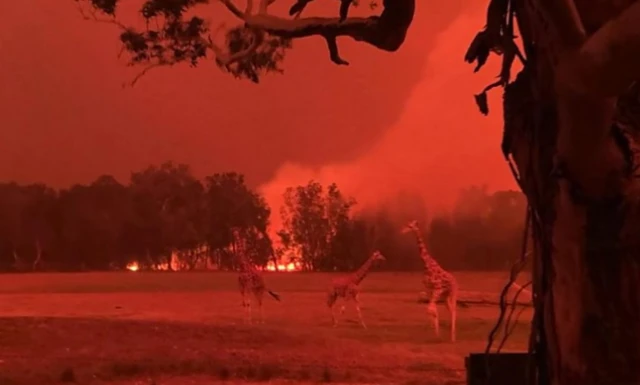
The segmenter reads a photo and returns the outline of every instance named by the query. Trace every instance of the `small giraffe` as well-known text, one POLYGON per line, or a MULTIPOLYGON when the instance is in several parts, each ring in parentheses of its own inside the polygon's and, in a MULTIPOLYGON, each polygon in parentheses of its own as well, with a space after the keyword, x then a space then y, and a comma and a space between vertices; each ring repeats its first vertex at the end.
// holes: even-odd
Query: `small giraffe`
MULTIPOLYGON (((385 257, 378 251, 374 251, 371 255, 358 270, 346 276, 338 278, 332 281, 331 286, 328 291, 328 298, 327 303, 331 311, 333 326, 337 326, 337 320, 334 311, 334 306, 339 297, 346 301, 353 301, 362 327, 366 329, 366 325, 363 320, 358 297, 359 293, 359 285, 366 276, 375 261, 384 261, 385 257)), ((346 306, 342 304, 340 314, 343 315, 346 306)))
POLYGON ((263 301, 264 293, 266 292, 279 302, 281 299, 280 295, 268 289, 266 286, 264 278, 261 273, 251 262, 245 254, 245 248, 240 246, 243 244, 239 230, 233 230, 234 238, 235 254, 238 260, 240 267, 240 273, 238 279, 240 291, 242 298, 242 305, 245 311, 245 323, 252 323, 252 312, 250 295, 253 294, 258 306, 260 318, 260 323, 264 323, 263 301))
POLYGON ((454 342, 456 338, 456 313, 458 290, 458 285, 457 281, 453 275, 442 268, 439 264, 429 253, 421 234, 416 220, 413 220, 403 228, 402 232, 405 233, 413 232, 416 237, 421 257, 424 263, 424 272, 423 281, 428 297, 427 313, 433 318, 433 322, 436 335, 439 335, 439 317, 436 302, 441 299, 445 299, 446 306, 450 313, 451 319, 451 341, 454 342))

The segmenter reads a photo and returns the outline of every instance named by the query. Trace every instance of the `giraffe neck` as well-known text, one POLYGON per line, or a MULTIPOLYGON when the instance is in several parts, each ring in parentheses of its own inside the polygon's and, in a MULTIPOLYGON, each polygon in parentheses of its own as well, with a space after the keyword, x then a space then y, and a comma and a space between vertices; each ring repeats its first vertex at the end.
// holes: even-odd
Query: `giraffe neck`
POLYGON ((255 269, 252 265, 247 259, 241 252, 237 252, 236 254, 238 258, 239 262, 240 270, 243 272, 251 272, 255 270, 255 269))
POLYGON ((250 260, 246 257, 245 252, 245 248, 243 243, 243 239, 237 234, 234 235, 235 250, 235 254, 238 261, 239 265, 241 271, 247 273, 256 271, 255 267, 252 264, 250 260))
POLYGON ((421 257, 425 263, 429 261, 431 258, 428 251, 425 243, 423 238, 418 229, 413 229, 414 234, 415 234, 419 249, 421 257))
POLYGON ((369 271, 374 261, 373 256, 372 256, 368 259, 367 259, 361 267, 353 273, 353 282, 357 285, 365 278, 369 271))
POLYGON ((243 272, 253 272, 257 271, 257 270, 248 257, 247 257, 243 248, 237 248, 235 252, 235 254, 239 263, 240 270, 243 272))

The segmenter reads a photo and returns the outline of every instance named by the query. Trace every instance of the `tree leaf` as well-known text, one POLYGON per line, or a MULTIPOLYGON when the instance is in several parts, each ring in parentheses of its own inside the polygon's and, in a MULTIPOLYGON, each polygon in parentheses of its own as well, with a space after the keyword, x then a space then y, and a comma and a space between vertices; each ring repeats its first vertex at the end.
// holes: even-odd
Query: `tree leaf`
POLYGON ((475 101, 481 113, 486 116, 489 112, 488 105, 488 100, 486 91, 483 91, 482 93, 474 95, 475 101))

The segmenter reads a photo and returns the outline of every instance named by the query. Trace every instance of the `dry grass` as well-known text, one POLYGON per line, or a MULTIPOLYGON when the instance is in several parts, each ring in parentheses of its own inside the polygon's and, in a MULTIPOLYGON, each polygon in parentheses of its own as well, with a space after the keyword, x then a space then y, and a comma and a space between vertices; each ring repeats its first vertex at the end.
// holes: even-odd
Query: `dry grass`
MULTIPOLYGON (((442 339, 436 338, 426 323, 425 307, 416 302, 420 284, 420 274, 397 274, 373 273, 362 285, 363 313, 369 327, 364 331, 356 322, 355 312, 349 307, 339 328, 332 328, 325 304, 325 289, 332 276, 328 274, 267 274, 267 283, 284 298, 281 303, 267 299, 265 306, 266 323, 262 325, 243 325, 236 275, 221 273, 92 273, 70 274, 3 275, 0 282, 0 385, 58 383, 64 380, 85 384, 183 384, 267 382, 273 384, 296 384, 309 383, 464 384, 464 358, 470 351, 483 351, 487 335, 497 315, 497 307, 479 306, 459 309, 458 343, 447 342, 449 318, 442 306, 442 339)), ((496 296, 508 274, 459 273, 462 297, 491 293, 496 296)), ((508 344, 507 349, 524 349, 526 342, 530 314, 528 309, 508 344)))

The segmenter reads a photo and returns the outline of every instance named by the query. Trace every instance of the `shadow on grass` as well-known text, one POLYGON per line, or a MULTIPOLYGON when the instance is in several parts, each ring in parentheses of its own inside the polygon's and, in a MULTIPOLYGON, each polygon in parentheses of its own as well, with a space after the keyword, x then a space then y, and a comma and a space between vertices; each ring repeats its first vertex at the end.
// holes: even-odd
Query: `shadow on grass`
MULTIPOLYGON (((441 323, 441 338, 437 339, 428 325, 414 322, 371 324, 367 330, 356 324, 345 323, 337 327, 296 328, 286 325, 281 327, 260 325, 254 326, 77 318, 24 318, 0 318, 0 353, 9 353, 4 359, 1 385, 21 385, 41 383, 85 383, 91 379, 110 381, 169 376, 190 376, 201 375, 225 381, 241 380, 264 382, 280 379, 307 382, 356 382, 379 383, 401 383, 424 380, 424 384, 460 379, 464 354, 484 341, 492 325, 490 321, 470 318, 460 320, 458 327, 459 342, 452 344, 448 341, 448 321, 441 323), (34 361, 34 350, 38 356, 34 361)), ((525 335, 517 331, 516 337, 526 342, 525 335)))
POLYGON ((328 382, 358 380, 387 375, 398 365, 389 364, 387 358, 379 351, 361 351, 362 343, 348 342, 337 345, 337 336, 310 334, 296 334, 300 331, 259 326, 216 325, 120 320, 64 318, 0 318, 0 341, 3 351, 12 353, 3 365, 3 376, 7 378, 1 385, 17 385, 41 383, 84 383, 89 379, 108 381, 148 377, 204 375, 223 380, 269 381, 279 379, 313 382, 328 382), (33 353, 36 349, 39 359, 34 361, 33 353))
MULTIPOLYGON (((450 336, 450 320, 444 320, 440 321, 440 337, 436 336, 433 328, 426 317, 424 323, 409 323, 403 324, 393 323, 373 325, 365 330, 353 322, 345 322, 343 327, 338 330, 338 335, 343 338, 347 338, 373 344, 409 344, 417 346, 423 346, 443 343, 448 345, 450 336)), ((484 343, 495 324, 495 320, 479 319, 460 319, 456 325, 457 341, 484 343)), ((527 320, 517 320, 516 328, 510 338, 523 343, 528 339, 530 324, 527 320)))
POLYGON ((270 363, 240 364, 235 366, 227 362, 219 362, 208 360, 201 360, 194 359, 175 362, 152 362, 148 360, 137 362, 132 361, 111 363, 102 369, 96 377, 107 381, 112 380, 134 378, 144 376, 181 376, 204 375, 224 381, 239 380, 266 382, 277 379, 319 382, 331 382, 336 379, 345 380, 350 379, 350 372, 345 371, 341 373, 326 366, 313 368, 309 367, 289 367, 283 364, 270 363))

